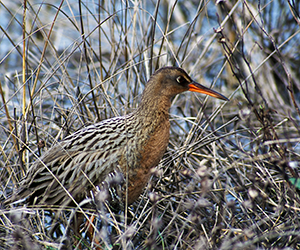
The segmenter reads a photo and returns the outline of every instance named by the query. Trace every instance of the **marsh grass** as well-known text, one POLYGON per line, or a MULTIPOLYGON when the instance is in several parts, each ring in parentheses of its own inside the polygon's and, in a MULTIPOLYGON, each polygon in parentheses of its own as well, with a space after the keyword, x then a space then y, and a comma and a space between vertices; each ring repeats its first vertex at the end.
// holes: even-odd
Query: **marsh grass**
MULTIPOLYGON (((225 1, 211 2, 184 1, 132 2, 110 1, 87 2, 79 1, 50 1, 38 2, 25 0, 23 4, 13 1, 1 1, 0 66, 1 85, 0 126, 0 159, 1 197, 2 201, 20 186, 20 182, 33 162, 58 141, 82 127, 114 116, 127 114, 137 107, 145 84, 154 70, 166 65, 181 66, 197 81, 226 95, 231 101, 225 102, 187 92, 175 98, 170 112, 171 132, 168 150, 140 198, 127 209, 116 214, 101 199, 101 192, 97 194, 97 209, 83 209, 85 218, 95 215, 95 239, 99 240, 103 249, 300 249, 299 190, 298 177, 300 157, 299 67, 300 63, 299 6, 295 1, 266 1, 263 5, 254 1, 225 1)), ((88 239, 84 230, 80 237, 68 232, 71 221, 78 209, 71 208, 63 212, 58 221, 52 221, 55 210, 42 207, 27 207, 22 204, 8 208, 0 207, 0 249, 93 249, 96 242, 88 239)))

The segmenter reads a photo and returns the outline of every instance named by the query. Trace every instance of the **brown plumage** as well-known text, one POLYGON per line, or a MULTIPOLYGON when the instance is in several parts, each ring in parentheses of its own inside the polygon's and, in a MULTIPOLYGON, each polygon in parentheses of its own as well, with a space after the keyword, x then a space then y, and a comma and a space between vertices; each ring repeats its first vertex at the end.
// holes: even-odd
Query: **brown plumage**
POLYGON ((128 177, 127 191, 129 204, 137 199, 145 186, 150 176, 150 170, 158 164, 166 150, 169 140, 170 125, 169 120, 169 110, 172 97, 184 91, 194 91, 210 95, 223 100, 228 100, 224 96, 193 81, 184 70, 176 67, 165 67, 155 72, 148 82, 143 93, 140 105, 136 111, 125 116, 112 118, 84 128, 67 137, 44 154, 42 158, 34 163, 29 171, 27 176, 21 184, 19 191, 5 202, 7 204, 25 198, 28 204, 47 205, 47 207, 54 205, 62 208, 73 203, 71 197, 77 202, 83 200, 96 186, 105 184, 109 187, 109 178, 118 174, 122 177, 122 183, 126 183, 128 177))

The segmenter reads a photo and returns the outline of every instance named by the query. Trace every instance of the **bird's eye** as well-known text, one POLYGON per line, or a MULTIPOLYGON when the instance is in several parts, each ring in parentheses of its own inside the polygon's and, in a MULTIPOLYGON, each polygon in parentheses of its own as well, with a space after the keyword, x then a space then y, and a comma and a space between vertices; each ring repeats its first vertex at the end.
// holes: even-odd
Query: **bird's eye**
POLYGON ((187 81, 186 80, 184 77, 180 76, 179 75, 176 79, 177 82, 182 85, 183 84, 187 81))

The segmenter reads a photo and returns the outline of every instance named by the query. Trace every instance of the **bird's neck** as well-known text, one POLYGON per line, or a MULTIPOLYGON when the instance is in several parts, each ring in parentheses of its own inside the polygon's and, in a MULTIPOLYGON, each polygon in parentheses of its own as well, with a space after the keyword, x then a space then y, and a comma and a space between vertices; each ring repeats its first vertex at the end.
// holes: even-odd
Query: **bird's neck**
POLYGON ((146 126, 150 125, 154 128, 161 125, 161 123, 168 122, 169 120, 169 111, 171 104, 170 98, 162 97, 146 98, 144 97, 135 113, 138 118, 136 118, 146 126))

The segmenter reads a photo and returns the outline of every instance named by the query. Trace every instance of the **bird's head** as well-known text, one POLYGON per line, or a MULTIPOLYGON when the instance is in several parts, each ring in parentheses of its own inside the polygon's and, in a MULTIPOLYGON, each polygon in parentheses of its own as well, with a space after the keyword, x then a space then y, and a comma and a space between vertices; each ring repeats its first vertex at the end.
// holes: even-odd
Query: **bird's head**
POLYGON ((152 91, 152 95, 161 96, 165 96, 171 99, 174 96, 185 91, 191 91, 200 93, 212 96, 219 99, 229 101, 226 97, 219 93, 196 82, 192 80, 190 76, 182 69, 177 67, 163 67, 155 72, 151 77, 146 87, 146 92, 152 91))

